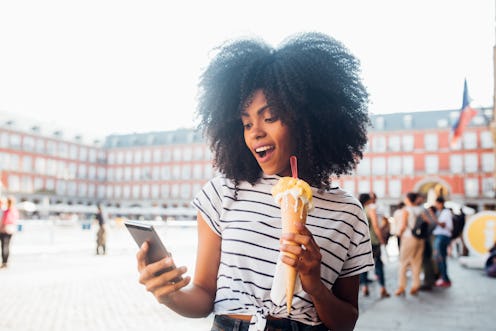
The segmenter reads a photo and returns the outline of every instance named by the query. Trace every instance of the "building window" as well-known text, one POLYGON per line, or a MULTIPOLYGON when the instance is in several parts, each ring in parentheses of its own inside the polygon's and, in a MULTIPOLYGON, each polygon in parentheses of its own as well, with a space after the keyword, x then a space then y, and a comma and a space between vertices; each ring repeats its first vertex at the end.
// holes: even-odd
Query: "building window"
POLYGON ((143 159, 142 155, 142 151, 138 149, 134 151, 134 163, 138 163, 136 164, 142 163, 143 159))
POLYGON ((439 167, 439 163, 438 156, 434 155, 429 155, 425 157, 425 170, 427 174, 434 174, 438 173, 439 167))
POLYGON ((374 180, 373 183, 373 188, 371 191, 375 193, 377 196, 377 197, 381 198, 385 196, 385 190, 386 192, 385 185, 385 181, 383 180, 374 180))
POLYGON ((154 163, 158 163, 162 162, 162 150, 160 149, 154 149, 153 154, 153 161, 154 163))
POLYGON ((80 151, 79 160, 85 162, 87 161, 88 155, 88 149, 84 147, 80 147, 80 151))
POLYGON ((163 166, 161 169, 161 179, 164 180, 169 180, 170 178, 171 173, 170 166, 163 166))
POLYGON ((181 161, 181 149, 179 148, 175 148, 173 151, 173 160, 176 161, 181 161))
POLYGON ((129 185, 124 185, 123 188, 123 196, 125 199, 129 199, 131 196, 131 186, 129 185))
POLYGON ((78 154, 78 149, 76 145, 70 145, 69 148, 69 152, 70 158, 75 160, 76 158, 77 160, 78 154))
POLYGON ((34 139, 32 137, 26 136, 23 139, 23 149, 27 151, 33 151, 34 149, 34 139))
POLYGON ((131 181, 132 179, 132 168, 130 167, 125 167, 124 170, 124 180, 127 181, 131 181))
POLYGON ((79 186, 79 190, 78 194, 79 196, 83 196, 83 197, 87 196, 87 184, 83 183, 80 183, 79 186))
POLYGON ((393 179, 388 181, 388 187, 389 197, 392 198, 401 198, 401 191, 402 187, 401 185, 401 181, 397 179, 393 179))
POLYGON ((494 172, 494 165, 495 157, 493 153, 483 153, 481 157, 482 157, 482 164, 481 164, 483 172, 490 172, 490 173, 494 172))
POLYGON ((370 185, 370 181, 368 180, 360 180, 358 183, 358 193, 369 193, 371 190, 370 185))
POLYGON ((434 133, 429 133, 431 134, 426 134, 424 137, 424 146, 425 150, 430 151, 434 151, 438 150, 438 135, 434 133))
POLYGON ((174 198, 178 198, 180 193, 180 188, 178 184, 173 184, 171 188, 171 196, 174 198))
POLYGON ((180 179, 181 173, 181 166, 177 165, 174 165, 172 168, 172 179, 176 180, 179 179, 180 179))
POLYGON ((96 162, 97 155, 97 151, 94 149, 89 149, 88 154, 88 156, 89 162, 94 163, 96 162))
POLYGON ((385 175, 386 173, 386 161, 384 157, 377 157, 372 159, 372 174, 375 175, 385 175))
POLYGON ((384 117, 380 116, 379 116, 375 118, 375 129, 379 130, 383 130, 384 129, 384 125, 385 121, 384 117))
POLYGON ((468 197, 477 197, 478 195, 479 188, 478 185, 478 179, 476 178, 466 178, 465 181, 465 195, 468 197))
POLYGON ((110 185, 107 188, 106 193, 106 197, 107 199, 111 199, 115 196, 114 193, 114 186, 110 185))
POLYGON ((403 166, 403 174, 406 175, 413 175, 414 173, 414 158, 411 156, 403 156, 402 164, 403 166))
POLYGON ((134 167, 133 170, 133 180, 135 181, 139 181, 141 178, 141 168, 137 167, 134 167))
POLYGON ((191 166, 189 165, 183 165, 181 171, 181 179, 186 180, 191 179, 191 166))
POLYGON ((401 173, 401 157, 398 156, 388 157, 388 169, 387 173, 390 175, 400 175, 401 173))
POLYGON ((143 162, 148 163, 150 163, 152 160, 152 156, 151 151, 147 149, 143 151, 143 162))
POLYGON ((161 197, 164 198, 169 198, 170 196, 170 186, 167 184, 165 184, 161 186, 161 197))
POLYGON ((202 146, 196 146, 194 150, 194 159, 197 160, 202 160, 203 154, 203 150, 204 150, 202 146))
POLYGON ((182 184, 181 187, 181 198, 186 199, 190 199, 191 197, 191 185, 187 184, 182 184))
POLYGON ((357 166, 357 174, 362 176, 366 176, 370 175, 370 159, 366 157, 364 157, 359 163, 357 166))
POLYGON ((193 167, 193 179, 202 179, 202 165, 200 164, 195 164, 193 167))
POLYGON ((386 138, 383 136, 375 136, 372 141, 372 147, 374 152, 385 152, 386 150, 386 138))
POLYGON ((465 171, 467 173, 476 173, 478 170, 478 163, 477 154, 472 153, 470 154, 466 154, 464 155, 465 171))
POLYGON ((212 177, 213 175, 213 169, 211 165, 211 163, 210 165, 209 163, 204 166, 204 176, 205 176, 204 178, 208 179, 212 177))
POLYGON ((142 197, 143 199, 147 199, 150 198, 150 185, 143 185, 141 189, 142 189, 142 197))
POLYGON ((159 198, 160 190, 160 186, 156 184, 153 184, 151 187, 151 194, 153 199, 155 199, 159 198))
POLYGON ((482 183, 483 195, 486 197, 493 198, 495 197, 495 193, 494 178, 492 177, 488 178, 484 178, 482 179, 482 183))
POLYGON ((106 187, 105 185, 98 185, 97 192, 98 197, 99 199, 103 199, 105 197, 106 187))
POLYGON ((118 199, 122 198, 122 186, 118 185, 115 185, 114 188, 114 196, 117 200, 118 199))
POLYGON ((131 151, 127 151, 125 154, 125 163, 128 164, 132 164, 133 162, 133 152, 131 151))
POLYGON ((191 147, 185 147, 183 150, 183 160, 186 161, 190 161, 192 160, 193 152, 191 147))
POLYGON ((407 114, 409 115, 403 115, 403 126, 405 129, 409 129, 412 128, 413 123, 413 119, 412 115, 407 114))
POLYGON ((24 156, 23 159, 22 164, 22 168, 24 172, 29 172, 29 173, 33 171, 33 162, 31 157, 29 156, 24 156))
POLYGON ((0 135, 0 147, 5 148, 9 147, 8 146, 8 133, 2 132, 0 135))
POLYGON ((451 173, 455 174, 459 174, 463 173, 463 163, 462 156, 460 155, 455 155, 457 154, 453 155, 450 155, 450 169, 451 173))
POLYGON ((402 149, 407 152, 409 151, 413 151, 414 147, 414 139, 413 135, 405 135, 403 136, 402 137, 402 149))
POLYGON ((22 182, 21 191, 27 193, 33 193, 33 181, 31 177, 29 176, 23 176, 22 178, 22 182))
POLYGON ((494 147, 492 133, 489 131, 484 131, 483 133, 482 131, 480 136, 481 142, 481 147, 486 149, 492 148, 494 147))
POLYGON ((21 147, 21 139, 20 135, 16 134, 10 134, 9 144, 11 148, 15 148, 16 149, 21 147))
POLYGON ((399 136, 393 135, 391 136, 389 136, 388 141, 389 150, 395 152, 399 152, 401 149, 401 141, 399 136))
POLYGON ((88 187, 88 194, 87 192, 88 197, 94 197, 96 192, 96 188, 94 184, 89 184, 88 187))
POLYGON ((465 132, 463 135, 463 145, 465 149, 476 149, 477 147, 477 137, 476 132, 465 132))

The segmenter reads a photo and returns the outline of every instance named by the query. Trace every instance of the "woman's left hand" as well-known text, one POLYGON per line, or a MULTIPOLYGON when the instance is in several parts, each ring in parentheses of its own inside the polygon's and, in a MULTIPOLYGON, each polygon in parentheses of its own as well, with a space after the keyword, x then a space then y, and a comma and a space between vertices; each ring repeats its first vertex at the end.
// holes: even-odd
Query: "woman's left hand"
POLYGON ((320 248, 315 241, 313 236, 304 223, 299 222, 295 225, 299 232, 300 233, 284 233, 281 237, 281 244, 280 248, 281 252, 290 254, 283 254, 282 258, 282 262, 296 268, 299 273, 299 275, 302 285, 304 291, 311 295, 321 290, 321 262, 322 256, 320 252, 320 248))

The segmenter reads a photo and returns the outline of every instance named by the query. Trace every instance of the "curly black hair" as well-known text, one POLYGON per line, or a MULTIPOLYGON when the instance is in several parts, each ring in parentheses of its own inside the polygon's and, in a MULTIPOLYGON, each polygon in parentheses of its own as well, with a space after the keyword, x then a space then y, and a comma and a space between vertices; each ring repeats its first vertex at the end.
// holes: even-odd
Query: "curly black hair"
POLYGON ((327 35, 315 32, 295 34, 284 41, 276 49, 257 38, 229 41, 218 48, 216 54, 201 76, 199 84, 199 103, 197 112, 201 120, 200 127, 207 136, 214 155, 214 165, 223 174, 237 183, 247 181, 253 184, 262 176, 262 171, 244 141, 243 127, 240 115, 242 110, 248 105, 255 91, 261 89, 276 116, 294 133, 299 176, 313 186, 323 189, 330 187, 331 175, 349 174, 363 156, 363 149, 367 141, 367 129, 370 122, 368 111, 368 94, 360 78, 360 63, 342 43, 327 35))

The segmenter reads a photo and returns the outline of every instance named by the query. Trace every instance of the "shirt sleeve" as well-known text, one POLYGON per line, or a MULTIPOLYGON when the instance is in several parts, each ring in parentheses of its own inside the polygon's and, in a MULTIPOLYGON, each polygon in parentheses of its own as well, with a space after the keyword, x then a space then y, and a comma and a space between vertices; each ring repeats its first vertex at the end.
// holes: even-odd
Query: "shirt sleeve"
POLYGON ((370 234, 367 220, 364 214, 359 221, 357 221, 350 243, 348 253, 339 277, 347 277, 356 275, 370 270, 374 267, 374 263, 370 238, 370 234))
POLYGON ((206 184, 193 200, 192 204, 196 209, 202 216, 211 229, 220 236, 221 236, 220 218, 222 210, 222 186, 220 181, 218 178, 214 178, 206 184))

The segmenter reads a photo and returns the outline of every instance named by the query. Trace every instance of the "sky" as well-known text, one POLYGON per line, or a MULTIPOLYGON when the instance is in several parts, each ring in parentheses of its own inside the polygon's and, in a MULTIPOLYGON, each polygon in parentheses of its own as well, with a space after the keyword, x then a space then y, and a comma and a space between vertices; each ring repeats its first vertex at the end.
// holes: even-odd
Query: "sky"
POLYGON ((475 107, 493 107, 493 49, 495 42, 495 1, 485 0, 392 0, 356 1, 314 0, 304 1, 258 0, 244 1, 226 0, 136 1, 132 0, 32 1, 0 1, 0 113, 28 118, 78 134, 100 137, 109 135, 192 128, 199 122, 195 114, 198 78, 213 54, 212 50, 226 40, 241 37, 257 36, 276 46, 287 36, 302 31, 321 31, 343 42, 361 62, 363 81, 370 95, 370 112, 374 114, 435 110, 459 109, 462 103, 463 83, 465 78, 475 107))

